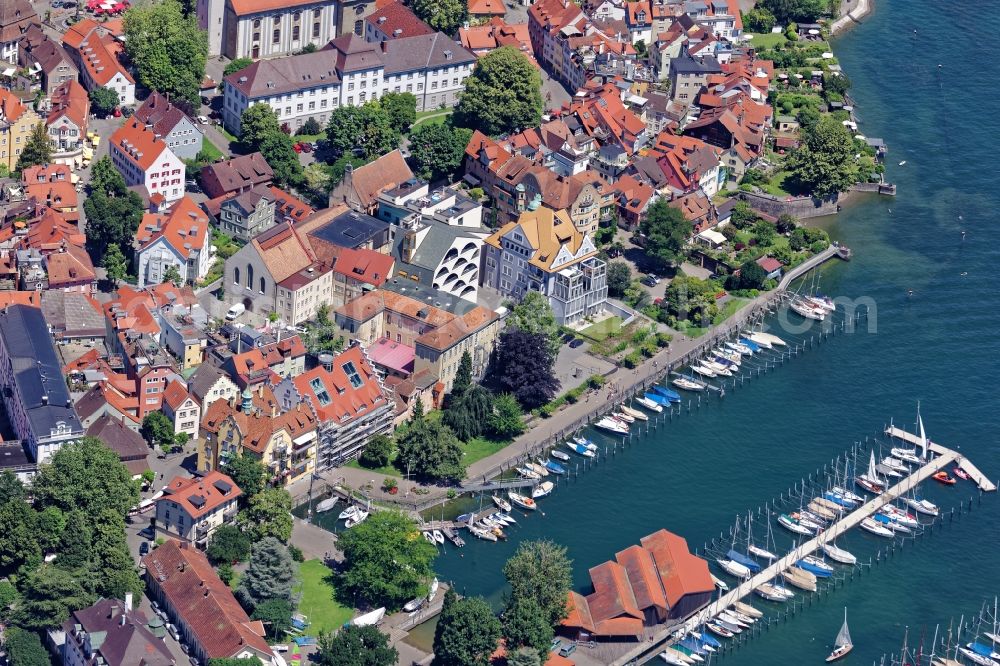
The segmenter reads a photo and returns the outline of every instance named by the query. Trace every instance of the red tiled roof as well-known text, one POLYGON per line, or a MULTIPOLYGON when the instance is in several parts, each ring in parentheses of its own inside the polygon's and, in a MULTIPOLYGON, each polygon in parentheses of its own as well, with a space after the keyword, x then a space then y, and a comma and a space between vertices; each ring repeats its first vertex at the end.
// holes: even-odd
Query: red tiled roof
POLYGON ((320 366, 293 379, 294 384, 300 395, 308 396, 318 416, 323 420, 343 424, 368 414, 373 410, 388 404, 374 372, 365 358, 359 346, 354 346, 343 352, 334 359, 331 372, 320 366), (358 387, 352 384, 344 368, 347 363, 352 363, 360 381, 358 387))
POLYGON ((13 123, 24 113, 27 107, 23 104, 19 98, 7 89, 0 89, 0 114, 4 120, 13 123))
POLYGON ((96 281, 96 272, 89 256, 85 249, 68 243, 61 251, 52 253, 47 256, 46 265, 49 287, 57 288, 96 281))
POLYGON ((88 94, 84 88, 76 80, 69 80, 62 84, 54 90, 51 96, 51 110, 46 121, 47 125, 52 126, 64 116, 78 128, 82 131, 86 128, 90 105, 88 94))
POLYGON ((339 248, 333 268, 334 272, 364 283, 379 287, 384 284, 392 269, 394 262, 393 257, 368 249, 339 248))
POLYGON ((668 605, 673 608, 686 594, 695 594, 714 591, 714 584, 706 561, 690 553, 685 538, 662 529, 640 540, 641 546, 652 554, 665 594, 668 605))
POLYGON ((374 12, 370 14, 366 20, 378 30, 391 38, 407 37, 433 34, 434 30, 420 19, 416 15, 410 8, 397 1, 393 1, 378 6, 374 12))
POLYGON ((506 12, 505 3, 501 0, 469 0, 468 7, 468 11, 471 16, 479 16, 488 15, 503 16, 506 12))
POLYGON ((266 12, 283 10, 292 7, 314 4, 316 0, 230 0, 226 3, 230 5, 237 16, 241 16, 266 12))
POLYGON ((186 400, 190 397, 186 387, 181 381, 175 379, 169 382, 163 393, 163 402, 170 406, 172 410, 176 412, 186 400))
POLYGON ((761 257, 756 260, 756 262, 767 274, 780 269, 784 266, 780 261, 772 257, 761 257))
POLYGON ((268 188, 275 198, 276 211, 276 215, 280 215, 289 220, 295 223, 301 222, 311 216, 315 211, 311 206, 285 191, 273 185, 269 185, 268 188))
POLYGON ((168 150, 166 143, 151 129, 147 129, 145 125, 134 117, 113 133, 110 139, 110 145, 115 147, 130 161, 134 163, 144 172, 152 166, 164 151, 168 150))
POLYGON ((188 545, 169 540, 144 557, 149 585, 161 590, 168 603, 181 617, 208 658, 230 658, 249 647, 264 656, 271 654, 261 623, 250 620, 229 589, 219 578, 209 563, 205 555, 188 545))
POLYGON ((201 250, 206 246, 209 227, 208 217, 189 196, 185 195, 165 212, 144 214, 136 236, 139 252, 147 249, 163 236, 166 243, 187 260, 193 250, 201 250))
POLYGON ((236 485, 230 477, 218 471, 213 471, 200 478, 193 478, 175 477, 163 488, 164 494, 157 502, 172 502, 178 504, 194 521, 212 512, 222 505, 239 497, 242 493, 241 489, 236 485))

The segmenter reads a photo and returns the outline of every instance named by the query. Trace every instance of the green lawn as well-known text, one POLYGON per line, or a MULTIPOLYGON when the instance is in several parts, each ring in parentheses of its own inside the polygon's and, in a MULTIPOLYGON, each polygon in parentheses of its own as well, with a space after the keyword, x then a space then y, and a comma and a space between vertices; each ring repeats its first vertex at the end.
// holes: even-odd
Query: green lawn
POLYGON ((332 584, 332 571, 319 560, 313 559, 300 564, 301 596, 297 611, 307 616, 310 625, 304 633, 313 636, 339 628, 353 616, 353 610, 338 603, 334 597, 334 588, 332 584))
POLYGON ((312 135, 299 135, 297 134, 292 137, 295 142, 299 142, 312 143, 326 138, 326 132, 312 135))
POLYGON ((219 159, 224 157, 224 153, 209 140, 206 138, 203 140, 202 151, 208 162, 214 162, 219 159))
POLYGON ((580 331, 581 335, 592 340, 600 342, 608 338, 620 334, 622 319, 616 315, 596 323, 580 331))
POLYGON ((357 459, 351 461, 347 464, 345 466, 350 468, 359 469, 389 476, 397 477, 401 477, 401 474, 399 470, 393 466, 392 461, 396 458, 395 453, 391 455, 389 465, 373 469, 362 466, 357 459))
POLYGON ((783 33, 768 33, 764 34, 758 33, 753 33, 753 39, 749 42, 754 47, 759 50, 768 48, 772 48, 783 44, 788 41, 783 33))
POLYGON ((785 181, 792 176, 791 171, 782 170, 775 173, 767 183, 760 187, 770 194, 780 197, 784 197, 791 196, 790 192, 785 188, 785 181))
POLYGON ((231 142, 238 142, 239 139, 226 130, 223 125, 216 125, 218 130, 225 138, 231 142))
POLYGON ((434 109, 429 111, 419 112, 416 115, 416 120, 413 125, 413 127, 425 123, 441 124, 445 122, 452 113, 454 109, 434 109))
POLYGON ((497 441, 481 437, 477 437, 464 444, 463 447, 465 453, 462 459, 463 463, 468 466, 480 460, 501 450, 509 444, 511 440, 497 441))
POLYGON ((736 298, 735 297, 727 301, 719 313, 713 320, 713 325, 718 326, 731 317, 742 307, 748 303, 749 299, 736 298))

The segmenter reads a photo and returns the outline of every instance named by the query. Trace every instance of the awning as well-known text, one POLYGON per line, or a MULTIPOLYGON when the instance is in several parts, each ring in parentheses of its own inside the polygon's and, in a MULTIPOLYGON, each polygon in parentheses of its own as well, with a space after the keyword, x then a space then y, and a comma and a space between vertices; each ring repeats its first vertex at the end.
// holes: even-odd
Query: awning
POLYGON ((700 232, 697 237, 714 245, 719 245, 725 243, 727 239, 723 234, 711 229, 700 232))

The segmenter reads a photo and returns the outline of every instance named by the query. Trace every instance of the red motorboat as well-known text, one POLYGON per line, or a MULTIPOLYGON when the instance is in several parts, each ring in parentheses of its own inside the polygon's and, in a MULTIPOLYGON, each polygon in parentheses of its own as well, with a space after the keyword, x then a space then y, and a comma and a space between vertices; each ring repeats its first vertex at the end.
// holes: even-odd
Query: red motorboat
POLYGON ((943 484, 948 485, 953 485, 956 483, 956 479, 952 477, 946 472, 942 470, 934 474, 932 478, 937 481, 943 484))
POLYGON ((958 466, 956 466, 952 471, 955 476, 964 480, 969 480, 970 478, 969 474, 965 470, 958 466))

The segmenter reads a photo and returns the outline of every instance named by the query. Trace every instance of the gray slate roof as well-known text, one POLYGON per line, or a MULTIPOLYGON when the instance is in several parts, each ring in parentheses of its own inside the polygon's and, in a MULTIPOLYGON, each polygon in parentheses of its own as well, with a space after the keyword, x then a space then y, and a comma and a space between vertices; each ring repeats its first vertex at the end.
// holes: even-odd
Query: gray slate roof
POLYGON ((64 423, 72 433, 84 433, 80 421, 72 405, 71 399, 54 346, 40 308, 23 305, 9 305, 0 312, 0 338, 11 360, 13 371, 13 380, 30 422, 35 438, 47 438, 58 423, 64 423))

